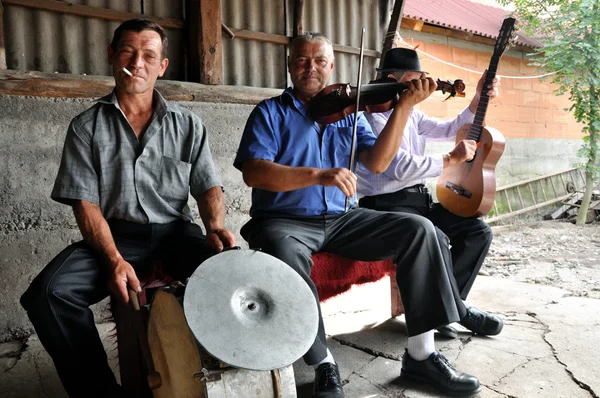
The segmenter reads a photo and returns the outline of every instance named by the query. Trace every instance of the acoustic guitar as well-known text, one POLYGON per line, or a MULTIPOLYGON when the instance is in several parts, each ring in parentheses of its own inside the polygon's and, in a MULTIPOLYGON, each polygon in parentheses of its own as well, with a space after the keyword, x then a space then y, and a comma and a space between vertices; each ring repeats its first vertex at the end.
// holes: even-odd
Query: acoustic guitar
POLYGON ((513 36, 515 22, 515 18, 506 18, 503 23, 498 36, 482 90, 480 94, 480 99, 473 123, 462 126, 457 133, 456 142, 467 139, 476 141, 478 145, 474 158, 470 161, 445 168, 438 180, 436 188, 437 199, 444 207, 454 214, 464 217, 478 217, 486 215, 494 204, 496 186, 495 167, 504 150, 505 144, 504 136, 497 130, 488 126, 483 126, 489 100, 487 93, 487 88, 496 75, 498 63, 513 36))

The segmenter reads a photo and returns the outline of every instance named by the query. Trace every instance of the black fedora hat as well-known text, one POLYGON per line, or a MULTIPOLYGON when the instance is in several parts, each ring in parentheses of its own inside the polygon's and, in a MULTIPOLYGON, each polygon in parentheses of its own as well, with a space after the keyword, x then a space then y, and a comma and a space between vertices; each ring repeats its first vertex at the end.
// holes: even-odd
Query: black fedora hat
POLYGON ((399 70, 409 71, 413 71, 421 73, 428 73, 420 70, 421 68, 417 52, 414 50, 406 48, 393 48, 386 52, 382 68, 376 68, 376 72, 391 72, 399 70))

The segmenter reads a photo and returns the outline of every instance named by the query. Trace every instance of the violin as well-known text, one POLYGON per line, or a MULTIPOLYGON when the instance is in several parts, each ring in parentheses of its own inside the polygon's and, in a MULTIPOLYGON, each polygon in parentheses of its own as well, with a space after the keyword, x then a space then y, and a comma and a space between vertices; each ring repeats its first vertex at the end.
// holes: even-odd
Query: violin
MULTIPOLYGON (((349 84, 338 83, 325 87, 314 97, 310 100, 308 108, 309 113, 316 122, 323 124, 329 124, 343 119, 356 110, 356 100, 357 92, 356 87, 349 84)), ((371 113, 384 112, 393 108, 399 99, 399 94, 407 88, 406 84, 397 82, 394 78, 385 77, 361 86, 359 110, 371 113)), ((448 98, 457 96, 464 97, 465 85, 463 81, 458 79, 453 82, 449 80, 445 81, 438 79, 436 90, 440 90, 445 94, 449 94, 448 98)))

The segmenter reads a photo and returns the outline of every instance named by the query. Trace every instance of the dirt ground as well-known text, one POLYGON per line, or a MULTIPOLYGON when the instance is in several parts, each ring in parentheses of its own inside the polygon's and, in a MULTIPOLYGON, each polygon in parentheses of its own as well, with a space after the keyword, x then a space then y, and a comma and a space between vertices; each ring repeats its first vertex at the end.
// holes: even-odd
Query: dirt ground
POLYGON ((567 221, 558 221, 541 221, 517 225, 500 226, 494 228, 494 239, 487 257, 482 267, 482 272, 494 276, 524 282, 554 286, 570 291, 574 296, 600 299, 600 237, 600 223, 577 226, 567 221))

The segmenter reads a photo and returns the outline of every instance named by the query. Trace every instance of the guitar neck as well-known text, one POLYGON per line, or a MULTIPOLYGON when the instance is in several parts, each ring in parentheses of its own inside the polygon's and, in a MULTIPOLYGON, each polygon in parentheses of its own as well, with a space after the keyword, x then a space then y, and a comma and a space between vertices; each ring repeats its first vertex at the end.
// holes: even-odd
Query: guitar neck
POLYGON ((488 87, 492 82, 495 77, 500 57, 493 56, 490 62, 485 81, 480 94, 480 98, 475 117, 469 132, 468 139, 474 140, 478 142, 481 136, 481 133, 489 101, 488 91, 488 87))

